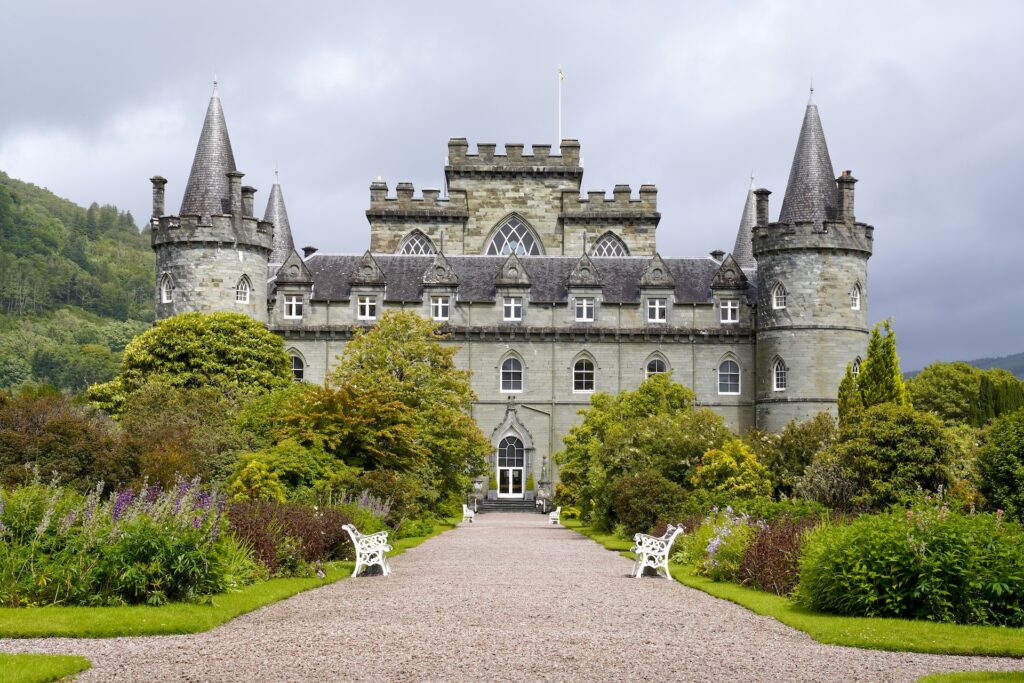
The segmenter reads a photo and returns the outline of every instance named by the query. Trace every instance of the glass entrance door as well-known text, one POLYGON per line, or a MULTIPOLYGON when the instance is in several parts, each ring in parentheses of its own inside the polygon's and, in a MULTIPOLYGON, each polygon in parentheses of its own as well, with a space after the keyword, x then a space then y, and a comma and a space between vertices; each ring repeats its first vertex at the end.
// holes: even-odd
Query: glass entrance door
POLYGON ((524 493, 525 450, 521 441, 515 437, 509 436, 502 439, 498 447, 496 460, 499 498, 522 498, 524 493))

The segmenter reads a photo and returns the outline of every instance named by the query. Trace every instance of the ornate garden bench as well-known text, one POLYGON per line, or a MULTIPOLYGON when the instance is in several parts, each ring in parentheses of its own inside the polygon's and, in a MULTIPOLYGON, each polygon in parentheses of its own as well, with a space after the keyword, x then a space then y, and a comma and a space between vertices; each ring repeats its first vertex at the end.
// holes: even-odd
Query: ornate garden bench
POLYGON ((559 525, 560 521, 561 506, 558 506, 553 512, 549 513, 549 522, 552 524, 559 525))
POLYGON ((471 523, 475 520, 475 512, 471 509, 465 504, 462 505, 463 513, 462 522, 468 521, 471 523))
POLYGON ((670 549, 676 538, 684 530, 680 527, 669 525, 664 535, 659 537, 638 533, 634 535, 634 546, 630 551, 638 555, 631 575, 635 578, 641 577, 647 567, 653 568, 660 577, 671 578, 668 566, 668 560, 670 549))
POLYGON ((342 526, 351 538, 356 554, 356 562, 353 577, 357 576, 362 568, 378 565, 381 567, 384 576, 388 576, 391 572, 386 556, 386 552, 392 550, 392 546, 388 544, 388 531, 381 531, 373 534, 363 535, 350 523, 342 526))

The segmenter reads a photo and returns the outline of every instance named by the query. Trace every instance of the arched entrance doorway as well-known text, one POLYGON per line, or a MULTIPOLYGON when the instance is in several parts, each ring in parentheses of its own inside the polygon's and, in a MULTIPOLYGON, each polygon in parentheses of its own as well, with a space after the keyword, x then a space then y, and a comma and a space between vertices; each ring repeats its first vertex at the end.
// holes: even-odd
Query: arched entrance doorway
POLYGON ((525 449, 523 443, 519 438, 512 436, 507 436, 502 439, 497 448, 496 461, 498 488, 498 498, 522 498, 524 494, 525 476, 525 449))

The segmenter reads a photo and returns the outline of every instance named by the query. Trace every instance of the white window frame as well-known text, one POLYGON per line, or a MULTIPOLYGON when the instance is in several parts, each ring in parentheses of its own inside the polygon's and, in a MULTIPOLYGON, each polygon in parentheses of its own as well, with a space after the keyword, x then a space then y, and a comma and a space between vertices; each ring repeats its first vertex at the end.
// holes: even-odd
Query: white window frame
POLYGON ((776 284, 772 292, 772 306, 773 310, 782 310, 787 308, 787 301, 788 293, 785 287, 781 284, 776 284))
POLYGON ((741 368, 740 367, 738 361, 731 358, 726 358, 719 363, 718 368, 718 395, 737 395, 741 394, 742 386, 741 368), (736 375, 737 379, 736 383, 737 391, 722 391, 722 382, 723 368, 726 363, 733 363, 736 367, 736 375))
POLYGON ((596 303, 594 297, 575 297, 575 318, 576 322, 593 322, 595 319, 596 303))
POLYGON ((859 284, 855 284, 849 293, 851 310, 861 310, 861 305, 862 291, 859 284))
POLYGON ((357 320, 377 320, 377 309, 378 305, 377 301, 378 297, 375 295, 357 295, 357 320))
POLYGON ((432 320, 439 321, 445 321, 449 320, 450 314, 450 296, 446 295, 431 296, 430 302, 431 314, 432 320))
POLYGON ((160 287, 160 299, 162 304, 173 303, 173 294, 174 286, 171 278, 167 273, 161 278, 160 287))
POLYGON ((304 372, 306 364, 303 358, 294 352, 293 354, 290 354, 291 362, 291 369, 294 381, 299 382, 304 382, 304 372), (296 367, 296 362, 298 362, 299 367, 296 367))
POLYGON ((739 322, 739 300, 735 299, 724 299, 720 301, 720 322, 727 324, 735 324, 739 322))
POLYGON ((284 306, 283 315, 285 319, 297 320, 303 318, 303 313, 304 303, 302 295, 283 295, 283 302, 284 306))
POLYGON ((668 372, 668 363, 661 356, 655 356, 647 360, 644 367, 645 379, 657 374, 663 374, 668 372), (664 369, 656 371, 651 371, 650 366, 654 363, 660 363, 664 369))
POLYGON ((249 304, 252 287, 251 283, 247 277, 243 276, 236 285, 236 297, 235 302, 239 304, 249 304))
POLYGON ((572 385, 574 394, 591 394, 595 392, 596 386, 596 364, 590 357, 583 357, 575 360, 572 367, 572 385), (584 386, 584 388, 577 388, 577 374, 582 375, 581 382, 584 386), (589 369, 579 367, 584 363, 589 364, 589 369), (590 388, 585 388, 588 379, 586 374, 589 374, 589 382, 590 388))
POLYGON ((524 302, 522 296, 505 296, 503 299, 503 321, 510 322, 517 322, 523 320, 524 302))
POLYGON ((772 371, 773 391, 779 392, 787 390, 788 380, 788 369, 785 363, 782 359, 777 359, 773 365, 772 371))
POLYGON ((646 319, 648 323, 657 323, 662 324, 667 322, 667 299, 663 297, 651 297, 646 299, 646 310, 647 312, 646 319))
POLYGON ((524 365, 521 359, 515 356, 508 356, 502 360, 499 370, 499 389, 501 393, 522 393, 525 380, 525 370, 524 365), (515 374, 518 373, 518 389, 514 388, 506 388, 505 374, 507 371, 510 375, 509 380, 509 386, 514 387, 516 381, 515 374), (518 365, 518 369, 511 367, 506 370, 506 364, 514 363, 518 365))

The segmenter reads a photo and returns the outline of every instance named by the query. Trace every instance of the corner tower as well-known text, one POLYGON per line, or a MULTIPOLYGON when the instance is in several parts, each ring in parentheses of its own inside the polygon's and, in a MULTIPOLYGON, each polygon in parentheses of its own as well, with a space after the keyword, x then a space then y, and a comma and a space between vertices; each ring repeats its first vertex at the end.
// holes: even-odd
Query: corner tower
POLYGON ((255 188, 241 185, 244 174, 237 170, 217 88, 215 84, 185 190, 179 215, 164 215, 166 179, 159 176, 152 177, 153 201, 151 245, 156 254, 156 318, 161 319, 183 312, 241 312, 263 322, 267 322, 267 283, 268 263, 274 244, 273 224, 253 216, 255 188))
POLYGON ((757 262, 758 304, 756 367, 756 425, 762 429, 779 432, 793 419, 804 420, 822 411, 836 412, 837 389, 847 365, 864 355, 867 339, 867 263, 873 248, 873 227, 854 220, 854 179, 848 170, 835 177, 816 105, 812 102, 807 106, 778 222, 768 222, 768 189, 755 190, 756 217, 753 232, 753 255, 757 262))

